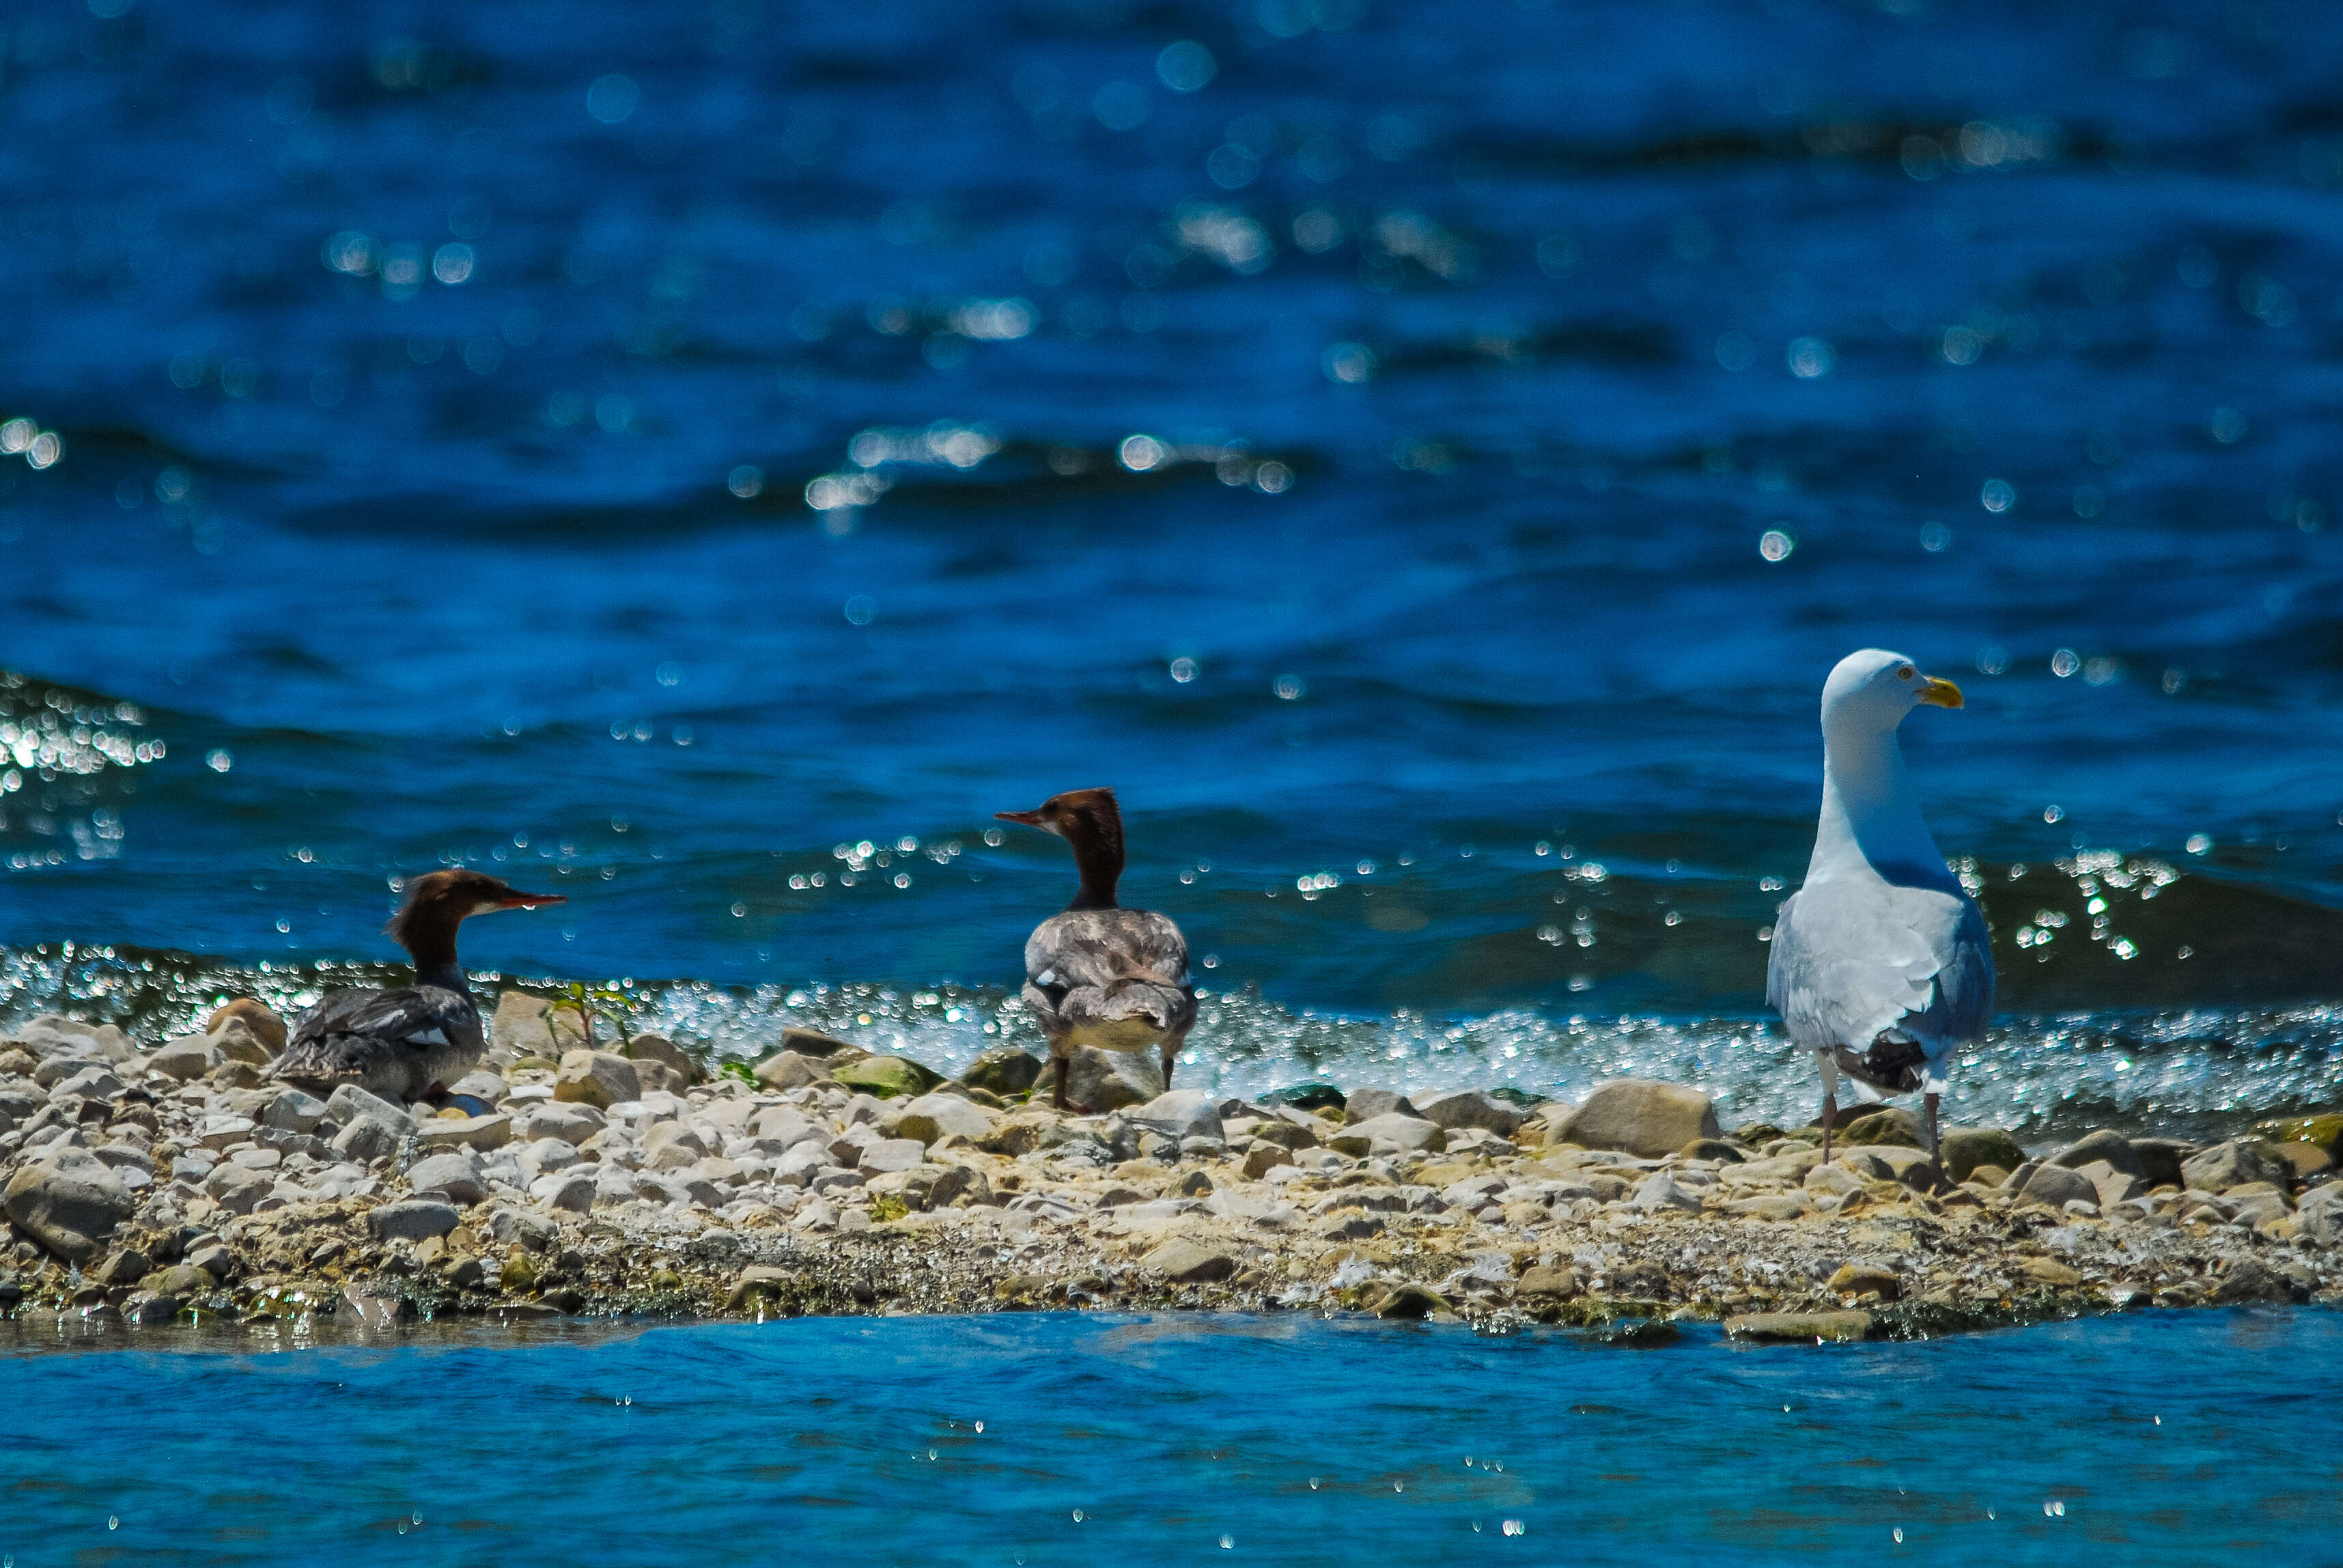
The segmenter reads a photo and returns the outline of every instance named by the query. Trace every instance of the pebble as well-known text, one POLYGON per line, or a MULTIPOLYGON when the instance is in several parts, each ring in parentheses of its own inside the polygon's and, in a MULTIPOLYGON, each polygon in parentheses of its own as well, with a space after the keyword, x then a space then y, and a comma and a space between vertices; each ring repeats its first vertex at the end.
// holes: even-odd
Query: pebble
POLYGON ((1604 1085, 1582 1106, 1524 1107, 1477 1091, 1309 1096, 1321 1111, 1145 1084, 1153 1063, 1101 1052, 1082 1070, 1129 1090, 1113 1114, 1058 1116, 1042 1106, 981 1104, 1040 1062, 999 1059, 1000 1082, 965 1091, 890 1064, 858 1090, 835 1081, 838 1050, 787 1090, 723 1079, 699 1083, 663 1056, 639 1064, 636 1092, 601 1105, 559 1099, 550 1069, 468 1074, 455 1114, 398 1107, 347 1089, 327 1100, 220 1073, 187 1082, 81 1030, 49 1027, 38 1050, 0 1040, 0 1174, 12 1195, 82 1170, 111 1181, 110 1208, 50 1245, 26 1196, 8 1203, 17 1251, 0 1255, 0 1306, 75 1308, 65 1248, 81 1247, 85 1303, 143 1323, 298 1291, 358 1316, 411 1311, 960 1312, 1031 1305, 1202 1305, 1599 1323, 1662 1312, 1728 1320, 1737 1338, 1818 1339, 1892 1332, 1912 1312, 1926 1331, 2125 1305, 2343 1298, 2343 1188, 2325 1178, 2327 1150, 2238 1140, 2211 1149, 2101 1131, 2038 1160, 1993 1129, 1950 1132, 1945 1164, 1972 1184, 1943 1191, 1903 1115, 1865 1117, 1825 1164, 1813 1143, 1765 1131, 1761 1146, 1715 1135, 1706 1096, 1678 1084, 1604 1085), (35 1079, 104 1087, 93 1069, 125 1086, 100 1121, 57 1117, 35 1079), (159 1275, 202 1257, 201 1281, 159 1275))
POLYGON ((1853 1342, 1869 1337, 1875 1321, 1871 1313, 1859 1311, 1808 1312, 1764 1312, 1728 1316, 1724 1323, 1727 1334, 1735 1338, 1765 1342, 1853 1342))

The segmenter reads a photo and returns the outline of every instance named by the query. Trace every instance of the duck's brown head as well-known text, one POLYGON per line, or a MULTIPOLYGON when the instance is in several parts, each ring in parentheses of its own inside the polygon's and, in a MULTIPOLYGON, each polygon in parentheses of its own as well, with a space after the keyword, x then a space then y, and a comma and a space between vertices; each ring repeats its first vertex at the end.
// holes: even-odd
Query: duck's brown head
POLYGON ((413 957, 419 970, 454 965, 457 929, 465 919, 477 914, 565 903, 565 896, 518 891, 496 877, 466 868, 431 872, 407 881, 405 902, 385 929, 413 957))
POLYGON ((996 813, 997 819, 1035 827, 1064 838, 1073 849, 1082 883, 1072 908, 1111 908, 1115 906, 1115 889, 1125 860, 1122 827, 1113 789, 1102 787, 1071 791, 1053 796, 1031 811, 996 813))

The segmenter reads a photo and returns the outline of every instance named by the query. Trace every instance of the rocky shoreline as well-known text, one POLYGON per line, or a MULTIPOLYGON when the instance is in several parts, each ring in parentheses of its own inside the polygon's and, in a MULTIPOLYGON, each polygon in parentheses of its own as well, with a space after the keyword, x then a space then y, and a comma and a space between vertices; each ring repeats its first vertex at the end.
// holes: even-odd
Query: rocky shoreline
POLYGON ((1430 1095, 1312 1085, 1253 1101, 1161 1087, 1147 1060, 1083 1051, 1074 1065, 1080 1116, 1026 1102, 1042 1064, 1012 1050, 991 1053, 953 1081, 916 1062, 795 1030, 759 1062, 711 1063, 654 1034, 598 1049, 570 1009, 508 990, 495 1018, 491 1054, 444 1107, 396 1107, 347 1087, 324 1101, 262 1078, 285 1029, 255 1002, 222 1008, 203 1032, 140 1048, 116 1028, 48 1015, 0 1038, 0 1313, 154 1327, 189 1322, 639 1315, 693 1318, 1079 1308, 1352 1312, 1483 1323, 1562 1322, 1652 1343, 1684 1319, 1721 1319, 1735 1338, 1805 1342, 1921 1335, 2146 1306, 2343 1301, 2343 1113, 2271 1123, 2212 1148, 2099 1131, 2068 1148, 2026 1151, 2006 1131, 1948 1132, 1940 1179, 1907 1112, 1882 1110, 1844 1126, 1825 1164, 1817 1129, 1723 1128, 1699 1090, 1633 1079, 1603 1085, 1579 1107, 1468 1091, 1430 1095))

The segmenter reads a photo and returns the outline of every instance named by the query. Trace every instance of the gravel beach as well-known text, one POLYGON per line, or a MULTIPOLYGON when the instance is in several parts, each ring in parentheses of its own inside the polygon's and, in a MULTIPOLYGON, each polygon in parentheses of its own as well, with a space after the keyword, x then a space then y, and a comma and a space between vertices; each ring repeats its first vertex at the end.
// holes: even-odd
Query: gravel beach
POLYGON ((1719 1127, 1709 1097, 1688 1086, 1619 1080, 1574 1106, 1467 1091, 1408 1097, 1366 1085, 1299 1087, 1258 1102, 1159 1085, 1149 1061, 1081 1052, 1074 1094, 1097 1113, 1061 1115, 1026 1101, 1044 1064, 1004 1050, 949 1081, 921 1064, 793 1030, 759 1062, 712 1063, 655 1034, 589 1050, 571 1010, 508 990, 497 1009, 489 1055, 445 1107, 394 1106, 347 1087, 324 1100, 265 1079, 284 1026, 253 1002, 220 1010, 205 1033, 142 1043, 114 1027, 45 1015, 0 1038, 0 1309, 136 1325, 345 1313, 367 1325, 446 1314, 728 1316, 985 1312, 1061 1307, 1375 1312, 1385 1317, 1573 1323, 1641 1341, 1667 1337, 1671 1319, 1722 1319, 1735 1337, 1803 1342, 1918 1335, 2134 1307, 2343 1300, 2343 1185, 2334 1178, 2343 1113, 2268 1122, 2217 1146, 2097 1131, 2070 1147, 2029 1149, 1994 1129, 1949 1131, 1938 1182, 1908 1112, 1883 1110, 1844 1122, 1828 1164, 1815 1128, 1719 1127))

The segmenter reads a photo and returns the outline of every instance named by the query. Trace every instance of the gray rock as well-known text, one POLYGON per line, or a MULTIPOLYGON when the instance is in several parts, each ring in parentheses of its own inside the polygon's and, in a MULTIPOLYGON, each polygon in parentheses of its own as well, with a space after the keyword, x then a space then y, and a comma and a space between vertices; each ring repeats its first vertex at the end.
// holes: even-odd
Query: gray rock
POLYGON ((2142 1196, 2148 1191, 2145 1183, 2137 1175, 2117 1170, 2107 1161, 2094 1161, 2077 1169, 2077 1172, 2092 1181, 2097 1191, 2096 1202, 2104 1212, 2118 1203, 2142 1196))
POLYGON ((1415 1102, 1418 1115, 1445 1129, 1478 1128, 1509 1138, 1528 1120, 1525 1112, 1512 1103, 1483 1091, 1471 1090, 1447 1092, 1428 1098, 1419 1097, 1415 1102))
POLYGON ((1314 1234, 1330 1241, 1360 1241, 1383 1233, 1387 1229, 1388 1221, 1379 1215, 1353 1213, 1333 1215, 1313 1226, 1314 1234))
POLYGON ((754 1265, 744 1270, 727 1297, 727 1310, 760 1309, 789 1292, 796 1277, 790 1270, 770 1265, 754 1265))
POLYGON ((464 1149, 485 1151, 504 1146, 514 1139, 511 1119, 501 1112, 465 1118, 435 1117, 420 1123, 415 1139, 418 1148, 427 1151, 464 1149))
POLYGON ((2185 1187, 2222 1193, 2234 1187, 2257 1183, 2270 1183, 2282 1191, 2291 1182, 2292 1166, 2266 1143, 2251 1140, 2232 1140, 2207 1150, 2183 1162, 2181 1171, 2185 1187))
POLYGON ((477 1160, 468 1153, 445 1152, 429 1155, 418 1161, 407 1171, 410 1186, 417 1194, 438 1192, 457 1203, 466 1205, 479 1202, 488 1193, 477 1160))
POLYGON ((468 1095, 493 1105, 501 1101, 508 1091, 508 1087, 499 1072, 483 1068, 467 1074, 447 1087, 452 1095, 468 1095))
POLYGON ((2097 1204, 2099 1197, 2097 1186, 2088 1177, 2062 1166, 2046 1162, 2035 1167, 2016 1194, 2022 1201, 2046 1204, 2055 1209, 2063 1208, 2066 1203, 2078 1201, 2097 1204))
POLYGON ((997 1119, 990 1111, 956 1094, 931 1092, 900 1102, 899 1107, 890 1107, 878 1123, 887 1136, 918 1141, 923 1146, 957 1134, 979 1142, 991 1132, 997 1119))
MULTIPOLYGON (((498 1050, 552 1060, 559 1056, 549 1016, 550 1003, 546 1000, 512 990, 501 993, 489 1028, 489 1037, 498 1050)), ((574 1039, 575 1013, 570 1014, 570 1036, 574 1039)))
POLYGON ((1602 1085, 1554 1128, 1554 1142, 1625 1151, 1644 1158, 1662 1158, 1697 1139, 1716 1139, 1723 1136, 1711 1097, 1695 1089, 1653 1080, 1618 1079, 1602 1085))
POLYGON ((128 1186, 107 1166, 84 1148, 62 1147, 19 1169, 0 1195, 0 1205, 13 1222, 51 1251, 77 1264, 96 1258, 105 1241, 134 1214, 136 1203, 128 1186))
POLYGON ((568 1169, 583 1161, 586 1158, 576 1146, 557 1138, 538 1139, 521 1150, 516 1162, 529 1179, 568 1169))
POLYGON ((396 1154, 404 1145, 408 1129, 378 1116, 367 1115, 349 1122, 331 1141, 331 1148, 341 1159, 365 1163, 396 1154))
POLYGON ((807 1028, 792 1026, 784 1029, 781 1048, 810 1059, 825 1059, 836 1056, 856 1054, 863 1049, 850 1041, 807 1028))
POLYGON ((225 1282, 232 1278, 236 1271, 234 1255, 225 1244, 215 1241, 196 1246, 187 1252, 185 1261, 188 1266, 201 1270, 216 1281, 225 1282))
POLYGON ((155 1168, 149 1150, 124 1142, 112 1142, 96 1147, 93 1151, 96 1157, 119 1173, 133 1170, 151 1178, 155 1168))
POLYGON ((828 1131, 793 1106, 776 1106, 756 1111, 749 1125, 749 1133, 758 1139, 774 1141, 788 1148, 812 1139, 827 1142, 828 1131))
POLYGON ((1820 1195, 1835 1194, 1842 1195, 1864 1190, 1865 1179, 1842 1161, 1827 1165, 1816 1164, 1807 1170, 1801 1180, 1802 1190, 1820 1195))
POLYGON ((218 1046, 208 1035, 191 1035, 169 1040, 147 1058, 147 1068, 182 1081, 198 1080, 227 1059, 218 1046))
POLYGON ((961 1082, 1004 1097, 1029 1091, 1041 1076, 1044 1065, 1039 1059, 1013 1047, 1004 1047, 980 1055, 962 1076, 961 1082))
POLYGON ((1445 1132, 1434 1124, 1417 1117, 1393 1111, 1348 1126, 1330 1137, 1329 1145, 1341 1152, 1361 1158, 1375 1152, 1378 1142, 1390 1142, 1403 1151, 1439 1151, 1446 1147, 1445 1132))
POLYGON ((1634 1209, 1649 1211, 1670 1210, 1696 1213, 1702 1209, 1702 1200, 1698 1195, 1678 1185, 1667 1171, 1655 1171, 1637 1187, 1630 1202, 1634 1209))
POLYGON ((76 1052, 68 1052, 50 1056, 41 1060, 32 1075, 36 1086, 54 1092, 57 1086, 75 1076, 93 1068, 103 1070, 108 1065, 103 1059, 76 1052))
POLYGON ((997 1201, 986 1173, 973 1167, 957 1164, 950 1168, 932 1183, 928 1191, 926 1207, 934 1210, 949 1208, 964 1200, 970 1206, 992 1206, 997 1201))
POLYGON ((1198 1137, 1225 1141, 1225 1133, 1216 1097, 1199 1089, 1180 1089, 1168 1091, 1128 1112, 1131 1122, 1180 1141, 1198 1137))
POLYGON ((1523 1296, 1568 1299, 1580 1294, 1581 1285, 1573 1269, 1563 1265, 1534 1265, 1523 1271, 1516 1284, 1517 1294, 1523 1296))
POLYGON ((310 1133, 329 1115, 327 1103, 300 1090, 289 1087, 280 1091, 270 1101, 261 1118, 263 1124, 275 1129, 306 1134, 310 1133))
POLYGON ((1379 1318, 1396 1321, 1418 1321, 1449 1311, 1449 1304, 1445 1298, 1427 1287, 1414 1282, 1402 1282, 1389 1287, 1371 1308, 1379 1318))
POLYGON ((1875 1322, 1871 1314, 1858 1310, 1813 1312, 1769 1312, 1735 1315, 1725 1318, 1725 1328, 1730 1337, 1755 1342, 1805 1343, 1858 1342, 1867 1337, 1875 1322))
POLYGON ((591 1050, 581 1048, 563 1053, 555 1084, 555 1100, 560 1102, 583 1104, 604 1110, 613 1105, 640 1099, 641 1079, 630 1060, 613 1051, 591 1050))
POLYGON ((627 1043, 627 1055, 639 1062, 647 1060, 660 1062, 680 1077, 686 1086, 703 1081, 708 1075, 697 1060, 666 1036, 656 1033, 645 1033, 633 1036, 627 1043))
POLYGON ((1183 1283, 1211 1282, 1229 1279, 1236 1271, 1236 1262, 1227 1253, 1207 1244, 1183 1238, 1175 1238, 1160 1244, 1140 1260, 1140 1266, 1173 1282, 1183 1283))
POLYGON ((1995 1167, 2006 1171, 2014 1171, 2025 1161, 2024 1151, 2010 1133, 1999 1129, 1956 1129, 1941 1133, 1941 1150, 1946 1175, 1954 1182, 1965 1182, 1981 1167, 1995 1167))
POLYGON ((607 1118, 597 1108, 577 1103, 538 1102, 514 1129, 515 1137, 528 1142, 551 1136, 574 1145, 582 1144, 607 1125, 607 1118))
POLYGON ((2115 1172, 2146 1181, 2147 1169, 2128 1139, 2110 1129, 2097 1129, 2047 1160, 2047 1163, 2078 1171, 2093 1162, 2105 1162, 2115 1172))
POLYGON ((109 1065, 94 1064, 83 1068, 51 1087, 52 1099, 74 1097, 99 1100, 112 1100, 121 1095, 126 1086, 109 1065))
POLYGON ((656 1162, 660 1156, 671 1151, 684 1156, 681 1164, 672 1167, 679 1170, 711 1152, 707 1141, 687 1124, 680 1121, 664 1121, 654 1124, 643 1137, 644 1156, 656 1162))
POLYGON ((234 1145, 253 1141, 255 1123, 247 1118, 232 1114, 217 1114, 206 1117, 198 1129, 197 1139, 203 1147, 216 1151, 225 1150, 234 1145))
POLYGON ((1494 1173, 1465 1178, 1451 1184, 1439 1193, 1440 1201, 1448 1207, 1474 1210, 1493 1199, 1506 1189, 1509 1181, 1504 1177, 1494 1173))
POLYGON ((575 1170, 548 1173, 531 1182, 529 1192, 531 1199, 553 1210, 583 1213, 590 1211, 597 1187, 592 1178, 575 1170))
POLYGON ((402 1136, 413 1132, 415 1121, 404 1108, 375 1095, 354 1084, 343 1084, 334 1090, 327 1101, 327 1114, 333 1120, 346 1126, 365 1118, 379 1120, 397 1129, 402 1136))
POLYGON ((231 1161, 224 1161, 214 1168, 205 1182, 205 1191, 223 1208, 233 1213, 248 1215, 261 1199, 267 1196, 274 1184, 274 1178, 231 1161))
POLYGON ((593 1167, 594 1197, 591 1205, 596 1209, 612 1208, 634 1201, 640 1196, 640 1186, 633 1175, 622 1167, 606 1164, 593 1167))
POLYGON ((256 1066, 266 1066, 272 1059, 272 1052, 243 1018, 231 1017, 222 1021, 210 1037, 226 1060, 240 1061, 256 1066))
POLYGON ((2332 1183, 2312 1191, 2304 1197, 2296 1214, 2297 1221, 2305 1233, 2330 1244, 2343 1242, 2343 1183, 2332 1183))
POLYGON ((36 1017, 16 1030, 13 1038, 37 1056, 47 1057, 65 1050, 104 1061, 120 1063, 135 1053, 126 1037, 114 1025, 94 1025, 58 1014, 44 1014, 36 1017))
POLYGON ((862 1146, 857 1169, 866 1176, 909 1170, 925 1161, 925 1146, 916 1139, 882 1139, 868 1142, 862 1146))
POLYGON ((2181 1171, 2184 1161, 2202 1151, 2202 1146, 2179 1140, 2162 1138, 2144 1138, 2132 1141, 2134 1151, 2145 1169, 2144 1179, 2151 1189, 2168 1185, 2177 1187, 2185 1185, 2181 1171))
POLYGON ((488 1228, 490 1235, 498 1244, 521 1246, 530 1251, 541 1251, 558 1240, 560 1231, 556 1223, 538 1214, 512 1207, 500 1207, 490 1215, 488 1228))
POLYGON ((1395 1114, 1421 1119, 1416 1107, 1406 1095, 1388 1089, 1367 1087, 1350 1091, 1345 1099, 1344 1121, 1353 1125, 1382 1116, 1395 1114))
POLYGON ((783 1050, 766 1059, 756 1067, 754 1074, 759 1084, 769 1090, 783 1092, 829 1080, 830 1074, 818 1061, 792 1050, 783 1050))
POLYGON ((348 1320, 363 1330, 384 1330, 394 1326, 404 1313, 405 1304, 399 1297, 385 1292, 379 1286, 354 1282, 343 1287, 342 1304, 348 1320))
MULTIPOLYGON (((1152 1051, 1107 1051, 1086 1046, 1075 1046, 1068 1053, 1068 1093, 1070 1103, 1099 1113, 1146 1103, 1165 1092, 1159 1061, 1152 1051)), ((1051 1083, 1046 1081, 1036 1092, 1036 1100, 1043 1099, 1051 1083)))
POLYGON ((416 1199, 377 1206, 368 1215, 370 1227, 377 1238, 386 1241, 401 1239, 415 1241, 446 1235, 460 1222, 460 1211, 451 1203, 427 1199, 416 1199))
POLYGON ((159 1293, 183 1300, 193 1296, 207 1294, 219 1283, 217 1277, 193 1264, 182 1263, 162 1271, 155 1287, 159 1293))

